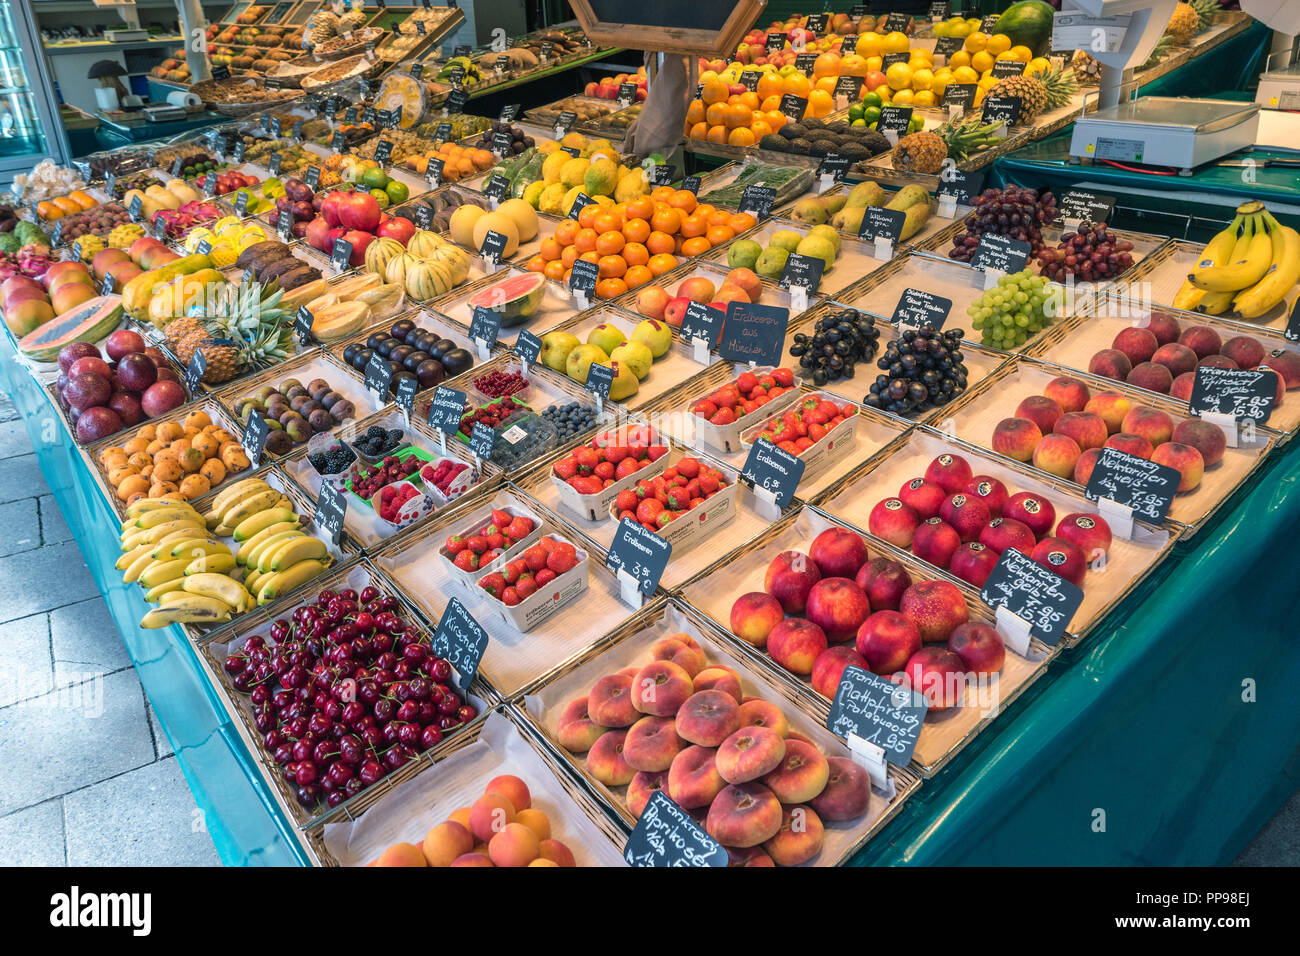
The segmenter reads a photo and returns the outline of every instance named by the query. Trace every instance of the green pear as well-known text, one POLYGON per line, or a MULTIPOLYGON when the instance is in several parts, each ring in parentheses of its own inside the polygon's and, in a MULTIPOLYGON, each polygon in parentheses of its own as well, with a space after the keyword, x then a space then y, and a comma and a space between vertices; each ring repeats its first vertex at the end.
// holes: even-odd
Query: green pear
POLYGON ((774 279, 779 278, 784 268, 790 252, 782 247, 770 246, 762 252, 753 270, 763 277, 774 279))
POLYGON ((809 230, 808 237, 821 236, 830 241, 834 248, 837 256, 841 250, 841 237, 834 227, 829 225, 819 225, 813 227, 809 230))
POLYGON ((825 223, 829 218, 826 204, 817 197, 806 197, 797 201, 790 213, 790 218, 800 222, 812 224, 825 223))
POLYGON ((622 330, 612 324, 602 323, 591 330, 587 337, 587 344, 597 346, 608 355, 628 340, 622 330))
POLYGON ((671 327, 665 323, 651 319, 647 319, 640 322, 634 330, 630 341, 644 343, 651 351, 653 358, 658 359, 667 353, 672 343, 672 334, 671 327))
POLYGON ((629 365, 622 362, 614 362, 613 366, 615 373, 614 381, 611 383, 609 397, 611 401, 622 401, 636 394, 639 388, 639 379, 629 365))
POLYGON ((579 339, 571 333, 562 331, 553 331, 543 336, 540 358, 543 364, 555 371, 564 372, 568 357, 573 350, 581 344, 579 339))
POLYGON ((609 364, 609 357, 599 346, 587 344, 577 346, 569 353, 565 366, 565 373, 572 379, 581 384, 585 384, 591 364, 609 364))
POLYGON ((883 189, 873 181, 863 181, 852 188, 844 205, 848 208, 859 208, 869 206, 883 206, 886 200, 886 195, 883 189))
POLYGON ((772 234, 769 240, 768 249, 777 248, 781 248, 788 252, 794 252, 802 238, 801 234, 793 230, 778 230, 772 234))
POLYGON ((728 247, 728 267, 733 268, 747 268, 752 269, 763 251, 761 246, 758 242, 748 239, 738 239, 728 247))
POLYGON ((836 259, 836 251, 832 242, 823 235, 813 235, 809 234, 801 242, 797 250, 798 254, 822 259, 825 264, 824 271, 830 271, 836 259))
POLYGON ((645 379, 655 358, 649 347, 640 341, 632 341, 624 344, 615 349, 610 355, 611 360, 627 366, 631 369, 638 379, 645 379))

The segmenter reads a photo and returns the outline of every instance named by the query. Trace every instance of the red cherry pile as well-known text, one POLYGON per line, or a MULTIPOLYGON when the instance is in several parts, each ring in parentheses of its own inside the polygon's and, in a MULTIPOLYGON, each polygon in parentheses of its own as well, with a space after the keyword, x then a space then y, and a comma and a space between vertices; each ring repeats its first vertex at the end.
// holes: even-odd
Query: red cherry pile
POLYGON ((665 445, 657 443, 657 437, 649 427, 635 426, 598 435, 585 445, 581 446, 553 465, 552 474, 572 487, 580 494, 597 494, 617 481, 627 477, 662 457, 668 450, 665 445))
POLYGON ((856 406, 848 403, 841 406, 830 400, 810 395, 792 408, 771 419, 764 425, 759 437, 766 438, 775 445, 795 455, 799 455, 822 439, 835 428, 857 412, 856 406))
POLYGON ((480 406, 462 416, 459 427, 460 432, 467 440, 472 433, 475 424, 481 424, 490 429, 495 429, 504 421, 517 411, 526 410, 527 406, 518 403, 508 396, 498 401, 480 406))
POLYGON ((696 508, 727 485, 722 472, 692 457, 683 457, 676 464, 669 466, 662 474, 652 478, 639 480, 634 487, 620 491, 614 503, 618 520, 629 518, 640 523, 650 531, 656 531, 691 509, 696 508))
POLYGON ((436 466, 424 465, 420 472, 421 478, 428 484, 436 488, 446 497, 452 497, 450 489, 457 476, 468 468, 467 464, 449 459, 441 459, 436 466))
POLYGON ((979 588, 997 565, 1001 552, 1011 547, 1072 583, 1082 585, 1091 560, 1108 553, 1113 537, 1107 522, 1099 514, 1071 513, 1056 521, 1055 507, 1044 497, 1028 492, 1010 493, 1002 481, 987 475, 973 475, 970 464, 959 455, 943 454, 929 463, 924 475, 905 482, 896 496, 879 501, 868 516, 868 531, 979 588))
POLYGON ((762 407, 773 399, 794 387, 794 374, 789 368, 782 367, 762 375, 747 371, 740 374, 735 381, 722 386, 707 397, 695 402, 690 411, 716 425, 730 424, 762 407))
POLYGON ((515 515, 505 509, 493 509, 488 522, 468 535, 454 534, 449 536, 444 546, 444 555, 449 556, 458 569, 465 571, 475 571, 491 562, 532 533, 534 526, 532 519, 523 515, 515 515))
POLYGON ((367 501, 380 491, 386 485, 403 480, 414 474, 421 463, 421 459, 413 453, 401 459, 395 456, 387 456, 375 466, 369 467, 359 462, 353 465, 349 475, 350 487, 353 493, 367 501))
POLYGON ((297 607, 290 616, 272 622, 268 638, 253 634, 223 665, 234 689, 250 696, 255 727, 301 805, 312 810, 323 800, 333 808, 440 743, 446 735, 472 721, 478 711, 453 688, 451 664, 431 653, 429 638, 405 620, 398 599, 369 586, 361 590, 322 590, 314 602, 297 607))
POLYGON ((415 487, 407 483, 399 486, 394 484, 384 486, 379 494, 379 504, 377 512, 381 518, 396 523, 401 510, 407 501, 418 496, 419 492, 415 487))
POLYGON ((507 606, 515 606, 578 564, 576 549, 572 543, 557 537, 548 535, 541 538, 538 543, 525 550, 521 556, 509 562, 501 572, 489 572, 478 582, 481 588, 507 606))

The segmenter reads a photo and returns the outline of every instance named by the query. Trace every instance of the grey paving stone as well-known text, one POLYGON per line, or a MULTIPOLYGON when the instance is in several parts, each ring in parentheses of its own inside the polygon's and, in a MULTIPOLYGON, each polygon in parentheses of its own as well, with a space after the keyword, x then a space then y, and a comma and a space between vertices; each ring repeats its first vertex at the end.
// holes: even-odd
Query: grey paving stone
POLYGON ((59 685, 79 681, 86 672, 108 673, 131 666, 131 662, 116 626, 102 598, 96 597, 54 610, 49 615, 55 682, 59 685))
POLYGON ((40 613, 28 617, 0 624, 0 707, 5 707, 20 700, 45 694, 54 687, 51 659, 48 615, 40 613))
POLYGON ((65 850, 63 800, 56 798, 0 818, 0 866, 66 866, 65 850))
POLYGON ((134 671, 122 671, 0 709, 0 760, 8 771, 0 777, 0 814, 30 806, 153 762, 155 758, 144 708, 144 696, 134 671))
POLYGON ((0 458, 6 458, 24 455, 33 454, 33 447, 23 421, 15 415, 13 419, 0 423, 0 458))
POLYGON ((39 548, 41 544, 37 499, 33 497, 0 505, 0 557, 28 552, 39 548))
POLYGON ((168 758, 76 792, 64 797, 67 832, 68 866, 110 865, 121 866, 218 866, 221 862, 175 758, 168 758))
POLYGON ((4 583, 3 595, 0 599, 0 616, 10 619, 48 610, 95 596, 99 593, 80 551, 74 542, 69 541, 20 554, 0 558, 0 582, 4 583))
POLYGON ((24 454, 0 459, 0 503, 36 496, 48 491, 48 486, 40 470, 35 454, 24 454))
POLYGON ((153 707, 146 699, 146 705, 153 735, 155 750, 159 758, 172 756, 174 751, 153 707))
POLYGON ((1233 863, 1238 866, 1300 866, 1300 792, 1296 792, 1242 852, 1233 863))
POLYGON ((40 495, 38 505, 40 521, 41 541, 43 545, 47 545, 69 540, 73 537, 62 512, 51 494, 40 495))

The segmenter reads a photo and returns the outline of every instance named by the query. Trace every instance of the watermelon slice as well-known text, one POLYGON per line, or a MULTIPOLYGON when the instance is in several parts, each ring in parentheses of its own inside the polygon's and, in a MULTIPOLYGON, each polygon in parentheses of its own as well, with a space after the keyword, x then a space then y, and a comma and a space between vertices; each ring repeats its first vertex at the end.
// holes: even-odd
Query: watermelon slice
POLYGON ((44 324, 21 338, 18 344, 20 351, 25 355, 37 361, 53 361, 63 346, 77 341, 98 342, 120 325, 123 311, 121 295, 109 295, 94 298, 44 324))
POLYGON ((546 278, 538 273, 523 273, 488 285, 467 299, 470 309, 482 308, 497 312, 502 316, 501 325, 507 327, 520 324, 533 314, 544 296, 546 278))

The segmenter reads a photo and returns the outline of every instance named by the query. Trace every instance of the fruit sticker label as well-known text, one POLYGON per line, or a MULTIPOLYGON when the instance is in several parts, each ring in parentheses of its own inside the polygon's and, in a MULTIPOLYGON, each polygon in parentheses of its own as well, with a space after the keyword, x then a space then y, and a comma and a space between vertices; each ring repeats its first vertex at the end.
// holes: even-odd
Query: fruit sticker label
POLYGON ((762 488, 772 493, 778 506, 783 509, 788 506, 802 478, 806 464, 803 459, 778 447, 761 436, 750 448, 741 476, 752 488, 762 488))
POLYGON ((774 367, 780 364, 785 335, 789 319, 789 309, 744 302, 732 301, 728 303, 718 349, 721 356, 729 361, 774 367))
POLYGON ((636 521, 625 517, 620 522, 605 562, 607 568, 616 574, 621 569, 636 579, 641 593, 647 596, 653 595, 670 558, 672 547, 671 542, 646 528, 636 521))
POLYGON ((761 221, 768 217, 776 196, 776 190, 772 187, 748 185, 743 190, 737 212, 747 212, 752 214, 761 221))
POLYGON ((1091 502, 1106 498, 1132 509, 1134 516, 1154 524, 1160 524, 1167 514, 1182 478, 1176 469, 1109 447, 1103 447, 1090 475, 1084 494, 1091 502))
POLYGON ((1115 196, 1104 195, 1078 190, 1068 190, 1060 197, 1058 208, 1061 219, 1067 223, 1071 221, 1101 223, 1106 222, 1117 201, 1115 196))
POLYGON ((972 267, 981 271, 995 270, 1007 274, 1019 272, 1026 267, 1032 250, 1028 243, 987 231, 980 239, 971 260, 972 267))
POLYGON ((527 366, 535 364, 538 360, 543 343, 538 336, 526 330, 522 330, 517 334, 513 349, 514 354, 527 366))
POLYGON ((496 435, 495 429, 481 422, 475 422, 471 431, 469 445, 471 453, 481 460, 486 461, 491 459, 495 447, 496 435))
POLYGON ((884 239, 895 244, 899 241, 906 218, 904 211, 887 209, 869 205, 864 211, 859 231, 859 238, 865 241, 873 242, 878 239, 884 239))
POLYGON ((825 266, 825 261, 819 257, 790 253, 779 278, 779 284, 781 288, 788 290, 798 287, 810 294, 817 291, 825 266))
MULTIPOLYGON (((991 608, 1006 607, 1008 611, 1029 623, 1032 635, 1053 646, 1059 642, 1083 599, 1083 589, 1013 548, 1007 548, 981 589, 980 599, 991 608)), ((1062 565, 1070 558, 1062 551, 1049 553, 1046 558, 1049 563, 1062 565)))
POLYGON ((326 481, 322 485, 316 504, 314 515, 314 522, 318 529, 326 533, 331 543, 338 545, 343 531, 347 506, 345 486, 326 481))
POLYGON ((599 402, 607 401, 614 378, 614 372, 613 367, 594 363, 590 365, 584 386, 585 390, 595 396, 599 402))
POLYGON ((295 316, 293 328, 300 344, 305 347, 312 345, 312 330, 314 323, 314 317, 305 304, 299 307, 295 316))
POLYGON ((342 238, 336 238, 331 251, 330 261, 333 269, 338 272, 347 271, 350 267, 350 262, 353 251, 353 246, 351 242, 342 238))
POLYGON ((1258 424, 1266 423, 1271 413, 1278 383, 1277 373, 1270 369, 1230 369, 1200 365, 1196 370, 1189 406, 1193 414, 1209 413, 1230 414, 1237 420, 1249 419, 1258 424))
POLYGON ((684 312, 680 329, 680 336, 687 341, 701 340, 707 343, 708 348, 712 350, 716 345, 725 317, 722 312, 692 299, 687 304, 684 312))
POLYGON ((184 371, 184 383, 188 391, 192 394, 197 394, 207 366, 206 357, 201 349, 196 349, 190 361, 184 371))
POLYGON ((466 692, 472 682, 487 646, 488 634, 456 597, 452 597, 440 619, 431 642, 433 652, 448 661, 456 671, 461 689, 466 692))
POLYGON ((727 867, 729 860, 729 853, 662 791, 657 789, 653 793, 626 842, 623 853, 625 861, 632 867, 727 867))
POLYGON ((376 351, 367 363, 364 372, 364 387, 376 397, 380 404, 387 404, 392 375, 392 367, 388 360, 376 351))
POLYGON ((435 389, 431 399, 426 421, 430 427, 448 436, 453 436, 458 432, 461 419, 464 413, 466 393, 449 387, 439 386, 435 389))
POLYGON ((905 133, 909 126, 913 113, 912 106, 896 106, 888 105, 881 107, 877 127, 878 131, 883 132, 890 130, 899 133, 905 133))
POLYGON ((476 343, 482 343, 486 349, 491 349, 496 343, 499 334, 501 319, 501 313, 477 305, 473 311, 470 326, 470 338, 476 343))
POLYGON ((403 377, 398 380, 395 396, 397 405, 404 410, 408 418, 414 407, 414 399, 419 387, 419 379, 414 377, 403 377))
POLYGON ((900 297, 890 320, 901 328, 905 326, 920 328, 928 324, 937 331, 941 330, 952 308, 952 300, 908 287, 900 297))
POLYGON ((792 93, 787 93, 782 95, 779 105, 779 111, 793 122, 797 122, 803 117, 807 107, 807 99, 792 93))
POLYGON ((599 272, 597 264, 581 259, 575 259, 571 268, 569 282, 569 288, 572 293, 583 293, 589 298, 593 295, 598 279, 599 272))
POLYGON ((826 725, 831 732, 845 739, 851 734, 883 749, 886 761, 897 766, 906 766, 912 757, 928 708, 926 700, 919 689, 893 682, 883 677, 854 666, 848 666, 843 671, 828 714, 826 725))
POLYGON ((253 467, 257 467, 261 461, 262 454, 269 436, 269 425, 259 410, 253 408, 245 425, 242 440, 242 445, 253 467))

